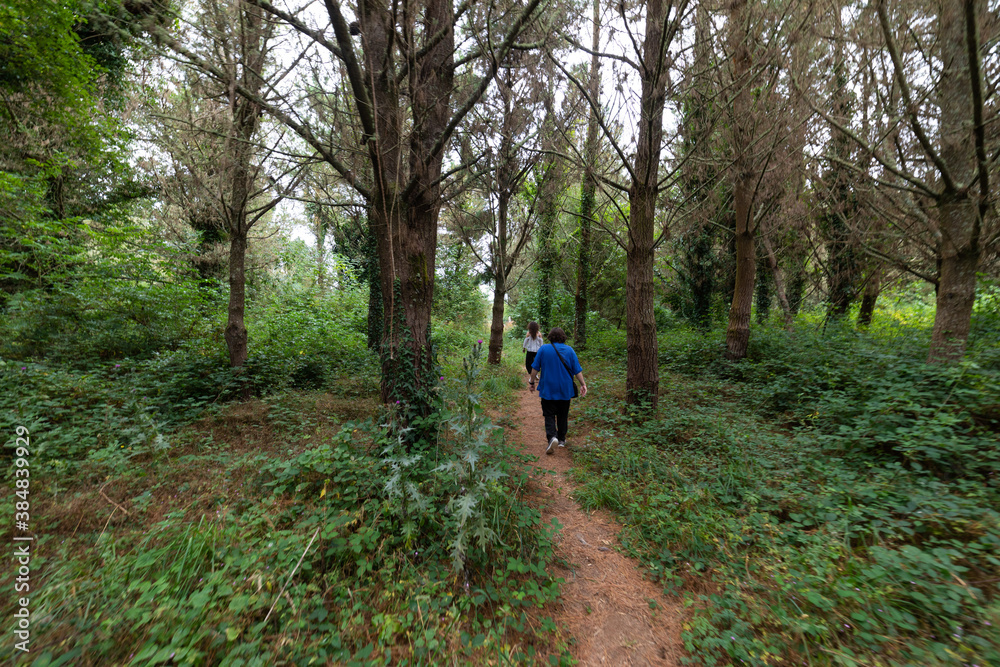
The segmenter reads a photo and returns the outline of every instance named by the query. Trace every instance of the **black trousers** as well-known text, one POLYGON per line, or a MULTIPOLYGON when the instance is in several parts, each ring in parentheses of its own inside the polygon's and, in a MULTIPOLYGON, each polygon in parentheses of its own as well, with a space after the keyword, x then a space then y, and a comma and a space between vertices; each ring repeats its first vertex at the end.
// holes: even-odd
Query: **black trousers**
POLYGON ((525 363, 526 371, 530 374, 532 369, 531 367, 534 359, 537 353, 536 352, 526 351, 525 363))
POLYGON ((568 414, 571 400, 553 400, 541 399, 541 405, 545 423, 546 437, 548 443, 554 436, 561 442, 565 441, 568 428, 568 414))

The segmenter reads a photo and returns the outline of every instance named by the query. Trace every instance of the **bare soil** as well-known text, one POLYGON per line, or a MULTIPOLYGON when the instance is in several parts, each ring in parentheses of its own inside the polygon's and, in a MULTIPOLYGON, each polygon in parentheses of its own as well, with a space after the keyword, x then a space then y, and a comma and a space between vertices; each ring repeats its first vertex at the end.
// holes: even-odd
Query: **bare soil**
POLYGON ((552 455, 547 455, 543 419, 538 394, 525 389, 519 397, 517 437, 523 450, 540 458, 536 467, 554 472, 543 477, 541 484, 535 484, 532 493, 546 523, 555 518, 563 527, 555 550, 557 559, 569 564, 568 569, 557 566, 553 575, 564 578, 563 594, 555 608, 546 610, 560 626, 565 626, 574 639, 569 650, 581 667, 601 665, 675 667, 684 653, 680 635, 683 612, 678 599, 664 596, 661 589, 643 576, 636 561, 620 553, 618 538, 621 526, 605 512, 584 513, 571 497, 574 489, 566 474, 571 467, 575 428, 572 408, 566 448, 556 448, 552 455))

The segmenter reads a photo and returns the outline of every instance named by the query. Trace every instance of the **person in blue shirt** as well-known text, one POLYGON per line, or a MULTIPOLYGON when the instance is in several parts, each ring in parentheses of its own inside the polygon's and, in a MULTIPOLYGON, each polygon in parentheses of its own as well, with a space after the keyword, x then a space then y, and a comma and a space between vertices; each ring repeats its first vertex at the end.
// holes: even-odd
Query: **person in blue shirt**
POLYGON ((547 337, 551 344, 541 346, 532 362, 529 380, 529 389, 534 392, 536 375, 541 372, 538 388, 545 424, 547 444, 546 454, 553 454, 556 446, 565 448, 570 402, 574 396, 573 377, 580 381, 579 395, 583 398, 587 393, 587 386, 584 379, 581 365, 573 348, 567 345, 565 332, 557 327, 551 330, 547 337))

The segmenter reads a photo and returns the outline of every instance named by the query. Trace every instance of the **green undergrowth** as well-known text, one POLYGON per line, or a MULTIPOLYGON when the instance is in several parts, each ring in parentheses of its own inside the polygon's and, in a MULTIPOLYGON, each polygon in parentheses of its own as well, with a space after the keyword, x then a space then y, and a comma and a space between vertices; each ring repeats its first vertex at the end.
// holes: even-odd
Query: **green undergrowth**
POLYGON ((749 359, 734 365, 720 361, 721 338, 678 329, 661 339, 662 393, 656 418, 636 419, 620 410, 621 369, 592 377, 587 419, 592 423, 591 448, 576 454, 580 502, 587 508, 607 507, 624 522, 623 542, 668 590, 682 595, 692 609, 683 634, 692 665, 1000 665, 1000 510, 1000 376, 988 353, 973 351, 961 365, 932 367, 924 363, 926 331, 902 335, 801 327, 790 336, 778 330, 756 331, 749 359))
MULTIPOLYGON (((35 354, 48 339, 33 339, 42 333, 28 325, 16 331, 9 322, 0 327, 0 333, 11 334, 0 342, 0 432, 10 433, 17 424, 44 435, 33 451, 33 468, 69 475, 85 464, 111 462, 158 453, 169 446, 178 429, 242 396, 267 396, 290 390, 322 390, 345 396, 369 396, 378 391, 378 357, 365 348, 365 306, 358 289, 325 292, 288 285, 277 295, 252 301, 248 307, 249 357, 244 368, 231 369, 220 325, 215 332, 191 331, 155 320, 157 335, 134 331, 137 339, 157 341, 160 347, 110 344, 96 352, 91 345, 57 347, 35 354), (122 349, 136 353, 125 357, 122 349)), ((117 310, 143 300, 141 291, 120 302, 112 300, 80 322, 75 337, 104 340, 123 336, 115 324, 124 316, 117 310)), ((19 313, 8 310, 12 322, 19 313)))
MULTIPOLYGON (((163 437, 170 446, 121 461, 86 459, 83 479, 71 484, 42 465, 32 482, 39 495, 55 493, 63 506, 82 506, 81 514, 56 518, 57 503, 39 505, 31 520, 40 539, 32 563, 32 665, 304 665, 308 664, 391 665, 572 664, 558 628, 540 609, 558 596, 559 582, 547 575, 554 531, 522 497, 530 474, 524 458, 485 415, 484 405, 512 398, 513 365, 483 369, 480 345, 470 355, 446 364, 438 418, 442 426, 437 443, 425 451, 406 449, 392 412, 347 415, 362 401, 374 406, 372 396, 286 390, 263 399, 203 410, 200 420, 163 437)), ((0 611, 7 616, 13 612, 9 595, 0 611)))

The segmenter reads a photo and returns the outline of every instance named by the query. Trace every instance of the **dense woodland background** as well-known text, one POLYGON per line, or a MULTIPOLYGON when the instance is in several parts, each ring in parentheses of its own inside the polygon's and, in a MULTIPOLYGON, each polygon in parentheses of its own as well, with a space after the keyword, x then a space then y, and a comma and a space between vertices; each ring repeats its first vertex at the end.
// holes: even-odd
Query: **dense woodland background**
POLYGON ((36 552, 30 664, 572 664, 572 639, 546 614, 560 587, 547 572, 555 531, 526 500, 527 458, 513 446, 511 410, 522 387, 520 341, 528 321, 565 328, 582 359, 592 393, 573 407, 580 504, 614 511, 626 526, 621 543, 687 610, 683 638, 692 665, 1000 665, 1000 425, 1000 225, 996 211, 1000 149, 1000 5, 982 0, 483 1, 83 0, 56 3, 7 0, 0 8, 0 408, 9 486, 2 505, 14 515, 16 425, 31 432, 30 501, 36 552))

